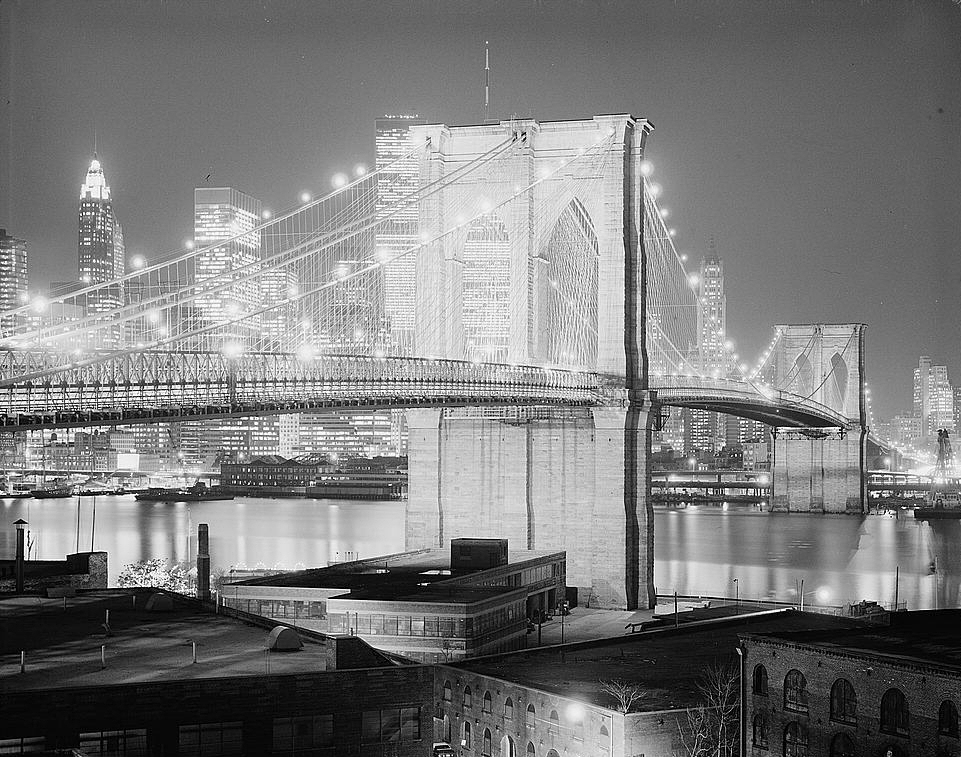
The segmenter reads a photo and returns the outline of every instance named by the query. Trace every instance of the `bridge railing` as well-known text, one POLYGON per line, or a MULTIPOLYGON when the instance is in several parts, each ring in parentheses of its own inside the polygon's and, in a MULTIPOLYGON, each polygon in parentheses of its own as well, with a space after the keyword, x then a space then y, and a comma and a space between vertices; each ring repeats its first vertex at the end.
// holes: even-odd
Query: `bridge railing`
POLYGON ((846 426, 850 424, 850 419, 835 409, 807 397, 790 392, 767 387, 761 387, 741 379, 733 379, 671 374, 652 376, 651 383, 662 399, 675 399, 688 397, 702 401, 714 399, 721 401, 732 400, 773 408, 788 408, 800 410, 819 416, 835 425, 846 426))
POLYGON ((142 418, 239 413, 246 411, 267 412, 342 406, 414 406, 424 404, 515 403, 590 404, 597 400, 598 375, 548 368, 412 358, 381 358, 361 356, 325 356, 308 359, 285 353, 251 353, 233 357, 213 352, 149 352, 123 354, 110 361, 79 365, 43 381, 10 382, 0 388, 0 426, 39 422, 35 419, 20 417, 53 414, 74 424, 102 421, 102 413, 120 413, 122 418, 142 418))

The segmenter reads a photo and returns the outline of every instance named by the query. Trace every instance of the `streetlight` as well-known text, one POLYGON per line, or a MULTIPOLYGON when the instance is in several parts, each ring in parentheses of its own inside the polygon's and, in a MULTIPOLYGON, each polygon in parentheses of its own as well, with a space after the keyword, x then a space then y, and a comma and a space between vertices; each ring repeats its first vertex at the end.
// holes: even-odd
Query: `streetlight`
POLYGON ((21 518, 14 522, 16 529, 15 579, 15 589, 16 593, 24 593, 24 528, 29 524, 21 518))
POLYGON ((738 578, 734 578, 733 581, 735 589, 735 601, 736 615, 739 614, 739 585, 738 578))

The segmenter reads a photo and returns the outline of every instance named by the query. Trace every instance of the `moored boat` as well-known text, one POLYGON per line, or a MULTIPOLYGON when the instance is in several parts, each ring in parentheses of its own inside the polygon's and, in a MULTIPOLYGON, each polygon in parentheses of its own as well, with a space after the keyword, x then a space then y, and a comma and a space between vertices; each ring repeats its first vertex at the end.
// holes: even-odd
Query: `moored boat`
POLYGON ((68 498, 73 496, 74 488, 72 485, 59 485, 55 486, 45 487, 31 490, 30 493, 34 498, 68 498))
POLYGON ((204 484, 199 482, 188 488, 171 488, 153 487, 134 496, 137 501, 152 502, 185 502, 204 501, 233 500, 234 496, 217 488, 209 488, 204 484))

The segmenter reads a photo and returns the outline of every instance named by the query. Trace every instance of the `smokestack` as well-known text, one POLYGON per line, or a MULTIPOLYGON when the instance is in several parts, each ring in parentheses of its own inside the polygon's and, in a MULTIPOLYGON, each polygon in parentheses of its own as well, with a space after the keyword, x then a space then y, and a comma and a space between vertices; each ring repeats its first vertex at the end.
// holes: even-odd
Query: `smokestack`
POLYGON ((197 598, 203 601, 209 601, 211 597, 210 584, 210 566, 209 545, 208 524, 202 523, 198 525, 197 570, 197 585, 196 594, 197 598))

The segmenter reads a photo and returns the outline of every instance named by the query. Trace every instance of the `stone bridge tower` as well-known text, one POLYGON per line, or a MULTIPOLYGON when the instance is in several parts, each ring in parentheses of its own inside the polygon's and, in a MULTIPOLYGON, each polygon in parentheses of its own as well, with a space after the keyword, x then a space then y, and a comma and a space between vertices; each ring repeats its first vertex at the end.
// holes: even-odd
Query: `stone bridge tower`
POLYGON ((777 326, 778 339, 773 358, 774 385, 779 389, 819 403, 844 415, 849 420, 845 428, 792 429, 773 428, 772 482, 771 508, 775 511, 847 513, 858 514, 866 512, 867 502, 865 457, 867 436, 864 387, 864 324, 810 324, 777 326))
POLYGON ((646 137, 653 126, 629 115, 611 115, 576 121, 544 122, 521 120, 474 126, 425 125, 412 128, 413 139, 430 139, 420 170, 424 186, 513 139, 511 163, 483 181, 465 181, 432 196, 420 208, 422 238, 429 239, 467 207, 467 217, 499 190, 497 184, 530 189, 463 232, 422 247, 416 260, 415 351, 420 356, 537 365, 575 364, 613 377, 607 404, 597 408, 469 408, 409 410, 409 488, 406 548, 446 548, 453 537, 508 537, 513 548, 566 551, 568 584, 578 588, 580 604, 631 609, 653 606, 653 516, 650 503, 650 399, 647 389, 643 178, 640 169, 646 137), (471 306, 472 282, 478 276, 509 305, 499 317, 488 317, 487 342, 477 335, 480 305, 471 306), (595 157, 601 144, 604 170, 583 182, 572 172, 556 169, 586 153, 595 157), (559 310, 575 306, 581 310, 568 323, 590 322, 577 340, 566 329, 554 328, 559 310), (558 242, 563 229, 574 229, 580 247, 558 242))

